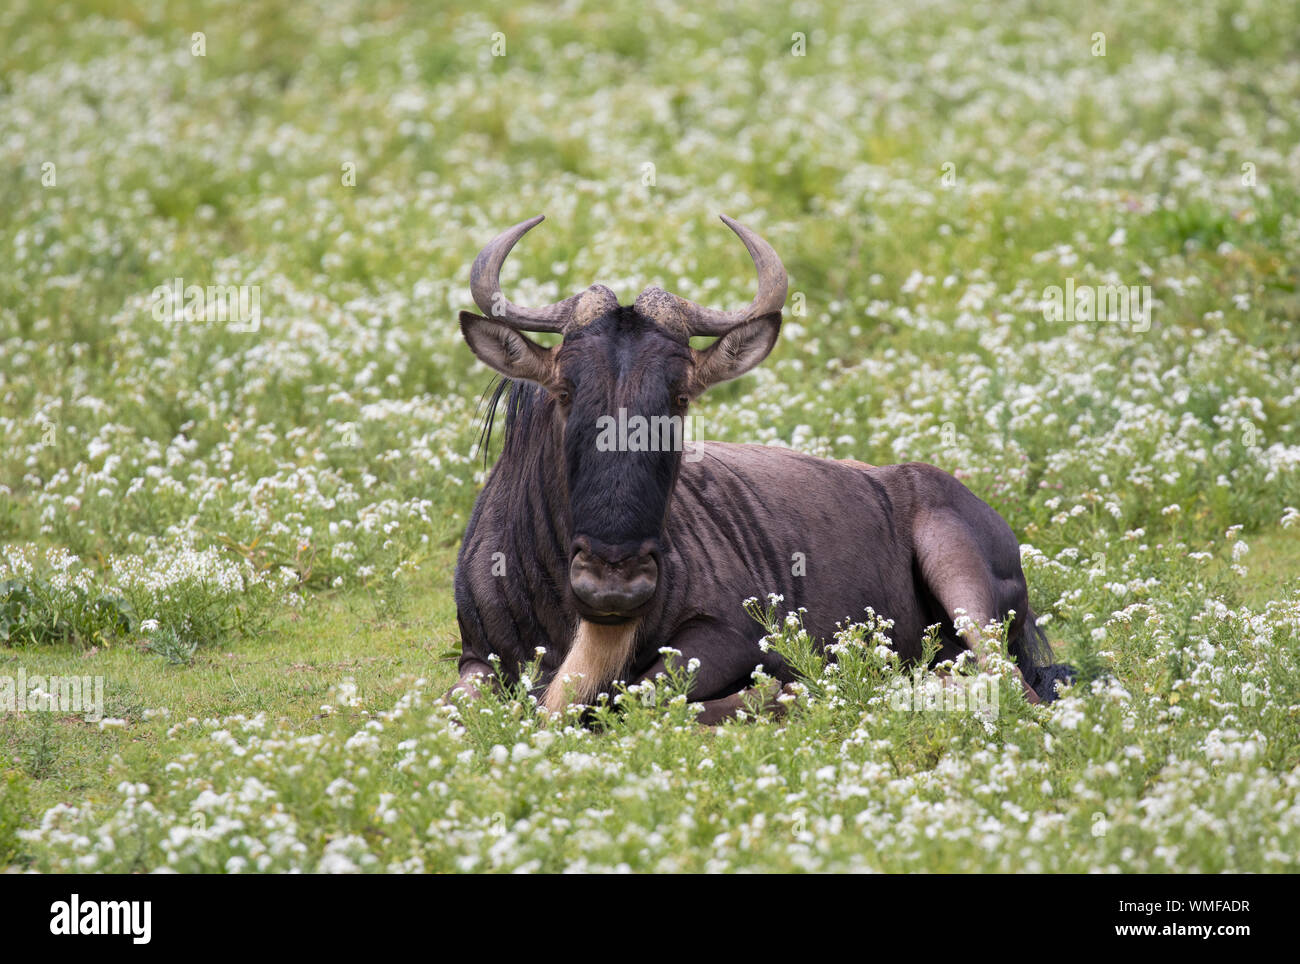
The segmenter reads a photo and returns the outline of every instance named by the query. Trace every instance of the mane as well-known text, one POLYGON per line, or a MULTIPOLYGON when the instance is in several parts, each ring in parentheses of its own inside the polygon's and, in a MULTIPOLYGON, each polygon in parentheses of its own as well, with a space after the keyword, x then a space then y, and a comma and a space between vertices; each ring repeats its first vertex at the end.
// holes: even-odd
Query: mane
POLYGON ((505 397, 505 417, 502 456, 511 452, 526 442, 531 433, 526 428, 544 409, 544 394, 541 388, 529 382, 515 381, 498 375, 488 386, 481 399, 486 407, 483 414, 479 438, 485 469, 490 461, 490 448, 498 410, 501 400, 505 397))

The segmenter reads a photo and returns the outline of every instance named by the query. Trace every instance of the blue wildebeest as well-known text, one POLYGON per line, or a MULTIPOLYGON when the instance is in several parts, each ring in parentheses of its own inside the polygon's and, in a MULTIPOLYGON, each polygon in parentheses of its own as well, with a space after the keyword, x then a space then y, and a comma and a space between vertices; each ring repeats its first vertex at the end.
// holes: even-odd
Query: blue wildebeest
POLYGON ((953 659, 969 647, 982 659, 980 634, 954 625, 960 609, 978 626, 1010 619, 1008 643, 1030 701, 1055 697, 1050 652, 1029 605, 1017 541, 1005 520, 951 475, 922 463, 878 467, 816 458, 783 448, 751 444, 627 445, 600 444, 613 419, 682 420, 693 400, 712 385, 744 374, 763 360, 777 342, 788 277, 776 253, 761 237, 727 217, 722 220, 742 239, 758 270, 758 291, 749 307, 733 312, 705 308, 653 286, 622 307, 610 289, 597 284, 550 307, 526 308, 511 303, 500 291, 499 270, 515 242, 543 218, 535 217, 500 234, 476 257, 471 274, 472 297, 485 316, 462 312, 461 330, 473 354, 505 378, 489 406, 487 433, 499 394, 508 392, 504 449, 474 507, 459 555, 454 587, 462 645, 459 686, 471 692, 495 671, 513 680, 542 646, 541 702, 552 711, 591 699, 613 682, 651 679, 665 669, 661 646, 700 662, 690 698, 704 703, 698 717, 708 723, 733 715, 753 695, 748 683, 757 664, 777 681, 790 682, 793 674, 775 653, 760 651, 761 629, 740 605, 746 597, 780 592, 788 609, 806 608, 806 628, 821 641, 833 635, 836 622, 870 608, 893 620, 891 643, 907 661, 919 658, 927 626, 940 625, 940 659, 953 659), (555 347, 542 347, 523 332, 552 332, 564 336, 555 347), (690 346, 691 336, 718 336, 704 349, 690 346))

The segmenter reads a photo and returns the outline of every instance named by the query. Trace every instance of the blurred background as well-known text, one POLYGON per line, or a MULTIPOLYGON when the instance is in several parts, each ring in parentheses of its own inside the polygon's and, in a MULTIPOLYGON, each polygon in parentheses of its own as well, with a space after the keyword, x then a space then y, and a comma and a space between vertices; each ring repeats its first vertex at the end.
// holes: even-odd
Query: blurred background
POLYGON ((789 4, 201 2, 16 2, 0 11, 0 427, 0 539, 38 549, 61 547, 98 570, 161 572, 184 545, 319 589, 368 582, 449 558, 482 472, 475 416, 488 374, 459 342, 454 313, 468 306, 468 267, 479 247, 502 228, 539 212, 548 215, 506 265, 506 289, 519 304, 547 303, 601 280, 627 300, 654 281, 702 303, 732 308, 749 300, 753 268, 715 215, 728 212, 768 236, 792 274, 788 322, 773 361, 758 376, 718 389, 701 410, 709 434, 879 462, 921 457, 963 474, 1026 535, 1070 546, 1086 534, 1051 525, 1053 492, 1120 507, 1114 521, 1137 527, 1182 500, 1207 537, 1232 523, 1273 524, 1295 502, 1299 76, 1297 3, 1051 3, 789 4), (1148 324, 1048 321, 1043 294, 1067 283, 1149 286, 1155 307, 1148 324), (258 318, 240 326, 157 310, 157 288, 243 284, 256 294, 258 318))

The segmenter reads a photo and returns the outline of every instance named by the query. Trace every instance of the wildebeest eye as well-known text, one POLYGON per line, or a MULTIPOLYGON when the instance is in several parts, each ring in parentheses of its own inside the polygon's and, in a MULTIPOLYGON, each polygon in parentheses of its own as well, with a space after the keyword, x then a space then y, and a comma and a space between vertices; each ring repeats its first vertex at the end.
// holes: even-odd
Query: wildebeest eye
POLYGON ((677 395, 676 400, 676 404, 679 408, 684 409, 688 407, 690 400, 689 394, 682 393, 677 395))
POLYGON ((566 388, 562 387, 556 389, 554 392, 554 397, 559 404, 563 406, 569 405, 571 398, 570 391, 566 388))

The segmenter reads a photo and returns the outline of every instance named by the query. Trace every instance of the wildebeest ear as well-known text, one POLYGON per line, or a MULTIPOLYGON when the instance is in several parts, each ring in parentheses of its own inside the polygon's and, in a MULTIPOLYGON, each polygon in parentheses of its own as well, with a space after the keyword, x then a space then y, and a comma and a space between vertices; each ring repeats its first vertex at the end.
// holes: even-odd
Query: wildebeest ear
POLYGON ((758 365, 774 347, 781 327, 781 312, 772 312, 742 323, 730 329, 711 345, 695 353, 695 376, 700 391, 714 384, 739 377, 758 365))
POLYGON ((506 324, 468 312, 460 312, 460 325, 463 336, 474 354, 489 367, 508 378, 545 384, 551 379, 554 369, 554 349, 541 346, 506 324))

